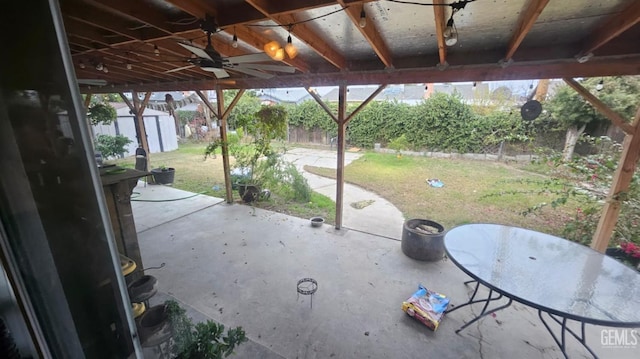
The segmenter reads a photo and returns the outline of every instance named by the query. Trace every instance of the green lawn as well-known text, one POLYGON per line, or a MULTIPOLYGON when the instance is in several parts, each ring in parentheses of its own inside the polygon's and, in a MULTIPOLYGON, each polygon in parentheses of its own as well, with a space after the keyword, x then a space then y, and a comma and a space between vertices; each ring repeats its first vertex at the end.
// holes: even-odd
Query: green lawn
MULTIPOLYGON (((225 198, 224 175, 221 155, 204 160, 204 150, 207 143, 201 142, 180 143, 178 150, 169 152, 155 153, 150 156, 150 168, 156 168, 161 166, 172 167, 176 169, 173 187, 184 190, 221 198, 225 198)), ((315 216, 323 216, 327 223, 334 223, 335 215, 335 205, 332 200, 325 196, 314 193, 309 203, 299 203, 283 200, 276 191, 272 191, 271 199, 254 204, 259 207, 303 218, 309 218, 315 216)), ((109 162, 114 162, 121 166, 133 168, 135 163, 134 156, 109 162)), ((238 192, 234 191, 234 199, 239 200, 238 192)))
MULTIPOLYGON (((485 222, 515 225, 558 234, 569 212, 574 210, 570 205, 565 208, 554 210, 547 208, 538 213, 525 216, 520 214, 528 208, 551 199, 537 192, 542 188, 536 181, 544 180, 545 176, 525 171, 503 163, 405 156, 398 158, 393 154, 385 154, 369 152, 358 160, 351 163, 345 170, 345 180, 377 193, 393 203, 408 218, 425 218, 434 220, 449 228, 456 225, 473 222, 485 222), (425 180, 435 177, 444 183, 444 188, 431 188, 425 180), (528 193, 520 194, 500 194, 500 192, 521 191, 528 193)), ((329 177, 335 177, 335 170, 308 166, 307 171, 329 177)))
MULTIPOLYGON (((550 198, 534 193, 540 190, 540 185, 528 181, 545 180, 545 176, 502 163, 483 161, 475 161, 405 156, 398 158, 394 155, 369 152, 346 167, 345 176, 347 182, 353 183, 379 194, 399 208, 407 218, 428 218, 441 223, 448 228, 456 225, 473 222, 486 222, 516 225, 551 233, 560 234, 560 229, 574 208, 569 205, 559 210, 545 209, 537 213, 526 216, 520 215, 523 211, 542 202, 549 202, 550 198), (425 181, 430 178, 439 178, 444 184, 443 188, 431 188, 425 181), (519 191, 530 192, 525 194, 499 194, 499 192, 519 191)), ((225 196, 222 157, 203 159, 204 143, 185 143, 176 151, 152 154, 150 160, 152 168, 163 166, 174 167, 176 171, 174 187, 181 189, 222 198, 225 196)), ((331 224, 335 217, 335 204, 328 198, 316 193, 309 203, 294 203, 283 200, 274 192, 269 200, 257 203, 258 207, 305 218, 321 215, 331 224)), ((335 170, 320 168, 306 168, 310 172, 329 177, 335 177, 335 170)), ((115 161, 120 165, 133 167, 134 157, 115 161)), ((234 199, 239 199, 234 191, 234 199)))

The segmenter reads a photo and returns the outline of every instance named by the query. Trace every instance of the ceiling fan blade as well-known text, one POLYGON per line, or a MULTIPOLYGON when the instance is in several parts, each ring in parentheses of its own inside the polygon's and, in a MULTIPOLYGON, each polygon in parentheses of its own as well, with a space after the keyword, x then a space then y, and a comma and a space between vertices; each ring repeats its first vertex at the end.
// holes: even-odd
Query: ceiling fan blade
POLYGON ((295 68, 288 66, 275 65, 261 64, 257 64, 247 63, 245 64, 239 64, 241 65, 230 67, 233 68, 231 69, 240 67, 241 68, 247 68, 261 70, 281 72, 291 73, 295 73, 295 68))
POLYGON ((269 79, 274 77, 275 75, 262 72, 248 68, 240 67, 231 67, 230 70, 239 72, 264 79, 269 79))
POLYGON ((102 79, 77 79, 78 84, 93 86, 103 86, 107 85, 107 81, 102 79))
POLYGON ((188 69, 195 67, 195 65, 189 65, 185 66, 168 70, 164 72, 165 74, 170 73, 176 72, 188 69))
POLYGON ((178 43, 179 45, 193 53, 197 56, 203 58, 208 59, 213 61, 207 52, 203 49, 199 47, 190 44, 179 42, 178 43))
POLYGON ((223 69, 212 67, 202 67, 202 70, 214 73, 214 75, 218 78, 226 78, 230 76, 227 72, 223 69))
POLYGON ((269 56, 264 53, 255 53, 257 54, 252 54, 236 56, 227 58, 226 59, 229 63, 236 64, 251 62, 273 61, 269 56))

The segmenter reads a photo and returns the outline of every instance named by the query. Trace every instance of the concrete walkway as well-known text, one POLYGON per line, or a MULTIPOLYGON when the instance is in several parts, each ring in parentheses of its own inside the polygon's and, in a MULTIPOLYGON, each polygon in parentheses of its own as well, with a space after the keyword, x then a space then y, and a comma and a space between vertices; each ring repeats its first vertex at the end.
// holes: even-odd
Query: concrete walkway
MULTIPOLYGON (((405 219, 401 212, 390 202, 376 194, 351 184, 345 183, 344 189, 343 216, 343 227, 345 228, 400 240, 405 219), (362 209, 355 208, 352 204, 370 203, 362 209)), ((294 163, 308 181, 313 190, 330 198, 335 202, 336 198, 336 180, 315 175, 303 170, 304 165, 335 169, 337 168, 337 152, 335 151, 301 148, 295 148, 289 151, 283 156, 286 160, 294 163)), ((363 155, 359 153, 345 152, 345 166, 363 155)))

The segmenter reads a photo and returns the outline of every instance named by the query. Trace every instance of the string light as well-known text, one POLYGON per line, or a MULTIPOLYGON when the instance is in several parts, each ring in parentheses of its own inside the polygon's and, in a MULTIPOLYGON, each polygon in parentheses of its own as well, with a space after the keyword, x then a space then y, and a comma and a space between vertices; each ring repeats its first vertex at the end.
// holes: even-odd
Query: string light
POLYGON ((287 43, 284 49, 290 59, 294 59, 297 55, 298 54, 298 50, 292 43, 292 38, 290 34, 289 35, 287 39, 287 43))
POLYGON ((453 13, 448 21, 445 29, 443 35, 445 39, 445 44, 448 46, 452 46, 456 44, 458 40, 458 36, 457 31, 453 18, 453 13))
POLYGON ((97 62, 96 69, 98 71, 103 71, 104 67, 104 66, 100 61, 98 64, 97 62))
POLYGON ((105 73, 109 73, 109 70, 107 66, 105 65, 103 65, 103 67, 102 71, 105 73))
POLYGON ((154 45, 154 52, 155 56, 159 56, 160 55, 160 51, 157 45, 154 45))
POLYGON ((127 70, 131 70, 132 69, 132 65, 131 63, 127 61, 126 66, 127 70))
POLYGON ((85 65, 83 61, 79 61, 79 64, 78 65, 80 69, 85 69, 86 66, 85 65))
POLYGON ((234 28, 234 32, 232 42, 232 46, 233 48, 237 48, 238 46, 238 40, 235 30, 235 26, 234 28))
POLYGON ((360 28, 365 28, 367 23, 365 9, 364 11, 364 7, 363 7, 360 14, 359 24, 360 28))

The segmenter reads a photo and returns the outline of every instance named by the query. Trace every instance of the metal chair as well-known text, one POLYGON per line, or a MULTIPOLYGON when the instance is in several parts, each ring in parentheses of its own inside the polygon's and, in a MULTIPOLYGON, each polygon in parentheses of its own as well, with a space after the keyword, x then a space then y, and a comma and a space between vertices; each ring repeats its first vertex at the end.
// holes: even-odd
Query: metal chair
MULTIPOLYGON (((148 172, 148 167, 147 154, 145 150, 141 147, 140 147, 136 149, 135 156, 136 156, 135 169, 141 171, 148 172)), ((148 175, 144 177, 144 186, 146 187, 148 180, 148 175)))

